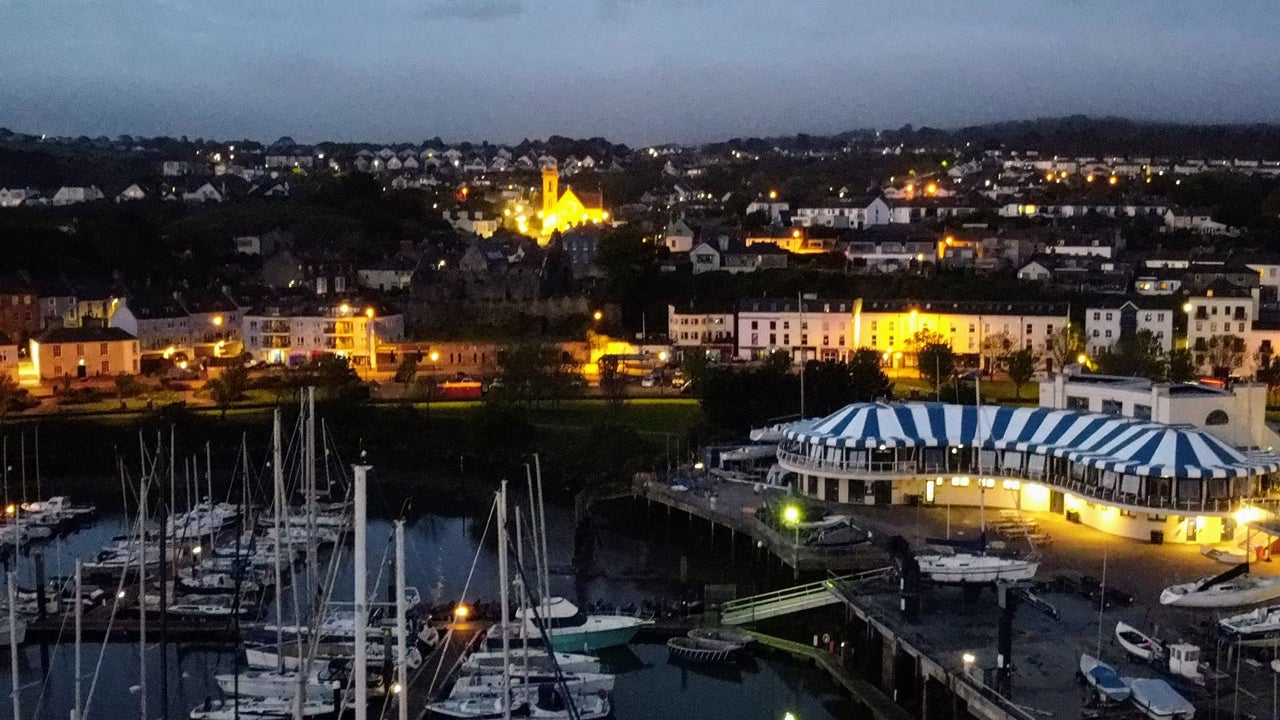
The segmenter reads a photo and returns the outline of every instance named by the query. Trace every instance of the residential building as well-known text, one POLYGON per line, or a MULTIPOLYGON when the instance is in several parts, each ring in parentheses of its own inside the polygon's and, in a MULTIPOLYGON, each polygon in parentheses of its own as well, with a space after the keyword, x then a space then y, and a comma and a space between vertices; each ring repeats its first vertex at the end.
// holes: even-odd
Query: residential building
POLYGON ((670 222, 664 233, 662 242, 671 253, 687 253, 692 250, 696 235, 695 229, 682 217, 670 222))
POLYGON ((357 277, 360 287, 385 291, 396 290, 404 290, 410 287, 417 264, 408 260, 397 258, 387 258, 366 265, 357 270, 357 277))
POLYGON ((135 374, 139 372, 141 356, 138 339, 118 327, 50 328, 29 341, 31 362, 42 380, 56 380, 64 377, 83 378, 116 375, 122 373, 135 374))
POLYGON ((742 360, 762 360, 778 350, 788 351, 794 365, 810 360, 847 360, 851 351, 858 347, 853 338, 851 322, 856 301, 847 300, 809 298, 794 298, 774 299, 768 298, 744 300, 740 302, 736 319, 738 348, 737 355, 742 360))
POLYGON ((244 349, 254 360, 267 363, 296 365, 303 364, 320 355, 331 354, 349 358, 355 366, 378 368, 378 343, 397 343, 403 341, 404 329, 403 316, 398 313, 388 313, 385 309, 350 301, 334 304, 300 304, 293 307, 265 306, 246 311, 242 323, 244 349))
POLYGON ((117 305, 109 320, 109 326, 123 330, 138 342, 140 357, 147 359, 162 357, 168 359, 179 353, 191 357, 193 352, 191 319, 187 311, 174 295, 153 291, 130 294, 117 305))
POLYGON ((673 305, 668 305, 668 338, 678 354, 683 355, 686 351, 701 349, 709 359, 716 361, 727 360, 735 353, 735 313, 731 311, 716 310, 709 308, 698 308, 692 305, 678 309, 673 305))
POLYGON ((916 340, 922 333, 941 338, 959 356, 977 359, 988 342, 1000 341, 1004 349, 1028 349, 1033 351, 1046 369, 1053 370, 1052 352, 1057 332, 1068 324, 1068 307, 1066 303, 977 301, 860 300, 853 305, 852 347, 876 349, 892 367, 912 367, 915 363, 916 340))
POLYGON ((1211 210, 1207 208, 1168 208, 1163 215, 1164 229, 1169 230, 1187 230, 1201 234, 1212 235, 1235 234, 1237 231, 1226 224, 1213 220, 1211 210))
POLYGON ((698 274, 706 272, 723 271, 733 274, 752 272, 759 270, 785 268, 788 264, 788 253, 773 245, 765 244, 746 249, 738 241, 723 235, 715 243, 703 242, 697 245, 690 254, 693 274, 698 274))
POLYGON ((187 323, 192 351, 195 357, 235 357, 242 353, 242 309, 226 292, 207 290, 183 290, 177 296, 178 302, 187 313, 187 323))
POLYGON ((17 341, 0 332, 0 375, 7 375, 13 380, 17 381, 19 376, 19 348, 17 341))
POLYGON ((885 225, 892 222, 892 210, 882 197, 875 197, 849 198, 835 199, 821 206, 797 208, 792 219, 793 224, 803 227, 823 226, 827 227, 861 229, 877 225, 885 225))
POLYGON ((104 194, 95 186, 81 187, 65 186, 60 188, 50 200, 50 204, 57 206, 62 206, 100 200, 104 199, 104 194))
POLYGON ((9 275, 0 278, 0 331, 12 338, 22 341, 42 328, 42 320, 34 286, 24 275, 9 275))
POLYGON ((1249 346, 1250 334, 1258 314, 1259 303, 1257 291, 1238 287, 1225 281, 1217 281, 1201 294, 1189 296, 1183 307, 1188 314, 1187 341, 1196 365, 1206 372, 1213 372, 1211 348, 1223 344, 1225 336, 1232 336, 1236 343, 1234 370, 1245 376, 1250 376, 1256 367, 1253 355, 1258 348, 1249 346))
POLYGON ((1149 331, 1159 343, 1161 351, 1167 353, 1173 349, 1173 316, 1175 312, 1168 303, 1155 304, 1143 299, 1129 299, 1120 297, 1087 306, 1085 313, 1085 336, 1087 352, 1093 356, 1109 349, 1119 338, 1142 331, 1149 331))
POLYGON ((745 243, 747 248, 759 245, 770 245, 794 254, 817 254, 833 252, 837 249, 838 241, 834 238, 813 237, 802 228, 786 228, 774 226, 750 231, 746 234, 745 243))

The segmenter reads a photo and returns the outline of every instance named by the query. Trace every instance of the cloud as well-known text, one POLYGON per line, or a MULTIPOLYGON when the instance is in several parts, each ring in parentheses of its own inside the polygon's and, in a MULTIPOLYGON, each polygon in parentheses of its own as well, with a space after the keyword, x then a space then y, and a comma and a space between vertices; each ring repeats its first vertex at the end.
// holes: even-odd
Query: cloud
POLYGON ((525 8, 521 0, 430 0, 419 12, 420 16, 426 19, 494 20, 517 16, 523 13, 525 8))

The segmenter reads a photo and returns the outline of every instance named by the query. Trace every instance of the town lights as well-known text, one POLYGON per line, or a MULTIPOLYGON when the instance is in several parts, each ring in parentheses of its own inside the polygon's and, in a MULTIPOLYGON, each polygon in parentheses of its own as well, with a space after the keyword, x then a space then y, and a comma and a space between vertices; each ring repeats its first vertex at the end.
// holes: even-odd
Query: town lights
POLYGON ((794 525, 799 523, 800 519, 800 511, 798 507, 794 505, 789 505, 784 510, 783 516, 785 521, 789 524, 794 525))
POLYGON ((1189 315, 1192 311, 1193 307, 1190 302, 1187 302, 1182 305, 1182 310, 1189 315))
POLYGON ((215 326, 219 326, 223 325, 224 320, 223 316, 219 315, 215 315, 212 319, 212 324, 215 326))
POLYGON ((439 351, 432 351, 429 356, 432 363, 436 363, 439 359, 439 351))
POLYGON ((962 656, 962 660, 964 668, 964 671, 966 675, 970 674, 972 667, 976 661, 976 656, 971 652, 965 652, 962 656))
POLYGON ((593 314, 593 319, 598 322, 603 319, 603 314, 601 310, 596 310, 593 314))
POLYGON ((463 621, 468 617, 470 610, 467 605, 459 603, 454 610, 454 615, 457 620, 463 621))
POLYGON ((373 307, 368 307, 365 311, 366 318, 373 319, 375 315, 375 311, 373 307))
POLYGON ((350 305, 346 303, 342 303, 339 307, 340 313, 345 315, 350 313, 351 309, 350 305))

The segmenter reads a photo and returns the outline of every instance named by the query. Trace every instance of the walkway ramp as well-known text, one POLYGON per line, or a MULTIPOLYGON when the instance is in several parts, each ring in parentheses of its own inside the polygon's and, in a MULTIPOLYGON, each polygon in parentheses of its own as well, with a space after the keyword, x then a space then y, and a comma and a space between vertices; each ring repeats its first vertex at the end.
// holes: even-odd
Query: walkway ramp
POLYGON ((858 573, 836 576, 819 581, 728 601, 722 606, 720 621, 722 625, 741 625, 792 613, 845 602, 848 595, 860 584, 886 577, 893 572, 893 567, 884 567, 858 573))

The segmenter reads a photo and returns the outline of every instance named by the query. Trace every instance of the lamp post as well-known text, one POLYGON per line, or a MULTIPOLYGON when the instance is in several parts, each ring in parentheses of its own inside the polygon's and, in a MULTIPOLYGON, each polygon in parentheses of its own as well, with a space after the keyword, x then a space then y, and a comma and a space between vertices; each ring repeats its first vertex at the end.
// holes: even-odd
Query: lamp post
POLYGON ((800 517, 800 510, 798 506, 794 505, 788 505, 784 510, 783 516, 785 521, 793 527, 794 534, 793 547, 793 576, 798 578, 799 571, 798 566, 798 536, 800 517))

